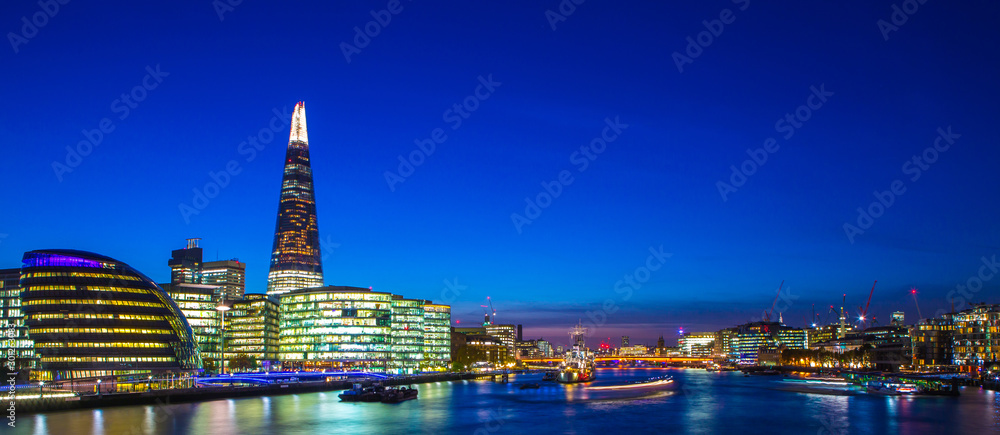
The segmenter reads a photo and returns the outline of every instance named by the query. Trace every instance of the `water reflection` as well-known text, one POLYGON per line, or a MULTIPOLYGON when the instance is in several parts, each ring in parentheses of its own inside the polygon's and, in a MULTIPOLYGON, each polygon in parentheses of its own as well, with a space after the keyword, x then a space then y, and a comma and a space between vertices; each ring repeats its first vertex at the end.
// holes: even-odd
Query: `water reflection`
POLYGON ((540 375, 512 377, 508 384, 485 381, 458 381, 417 385, 419 399, 396 404, 340 402, 336 392, 233 399, 198 403, 106 408, 102 410, 81 410, 22 417, 13 433, 44 435, 155 433, 192 434, 297 433, 312 435, 331 433, 437 433, 599 433, 607 435, 656 431, 683 433, 769 433, 786 434, 815 433, 986 433, 1000 428, 1000 394, 965 388, 961 397, 889 397, 820 395, 781 391, 781 380, 769 377, 743 377, 737 373, 711 373, 693 370, 599 370, 597 386, 668 374, 678 380, 674 389, 633 395, 599 394, 582 386, 542 382, 540 375), (524 382, 541 383, 541 388, 522 390, 518 387, 524 382))

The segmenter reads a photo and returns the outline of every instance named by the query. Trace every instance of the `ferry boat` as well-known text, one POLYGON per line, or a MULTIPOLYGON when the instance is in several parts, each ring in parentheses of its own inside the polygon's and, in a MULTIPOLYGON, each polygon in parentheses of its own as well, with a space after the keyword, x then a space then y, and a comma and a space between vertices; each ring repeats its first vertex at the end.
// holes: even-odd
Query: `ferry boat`
POLYGON ((575 343, 569 351, 560 367, 556 380, 561 383, 567 383, 590 382, 596 378, 596 372, 593 353, 586 349, 583 337, 584 338, 586 331, 579 323, 569 334, 573 337, 575 343))

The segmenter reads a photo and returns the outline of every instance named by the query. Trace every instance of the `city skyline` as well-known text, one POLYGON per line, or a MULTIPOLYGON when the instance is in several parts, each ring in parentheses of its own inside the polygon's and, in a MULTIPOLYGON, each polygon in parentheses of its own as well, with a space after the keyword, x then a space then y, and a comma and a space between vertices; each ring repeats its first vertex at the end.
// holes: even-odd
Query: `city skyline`
MULTIPOLYGON (((226 14, 188 17, 154 6, 134 6, 137 16, 120 24, 136 38, 118 38, 106 55, 85 47, 113 35, 96 24, 119 16, 103 7, 57 16, 15 54, 3 126, 9 145, 1 176, 12 201, 35 213, 7 214, 0 229, 0 268, 17 267, 24 251, 53 248, 82 249, 125 261, 159 282, 170 281, 165 259, 188 238, 201 237, 206 260, 238 258, 247 265, 247 292, 265 292, 278 166, 295 101, 309 100, 314 142, 321 257, 326 257, 326 284, 367 287, 450 304, 460 325, 481 320, 479 305, 490 295, 499 308, 498 323, 524 323, 527 337, 566 340, 566 330, 611 299, 616 309, 590 341, 629 334, 635 344, 675 338, 677 330, 710 331, 748 321, 770 307, 780 281, 790 291, 784 320, 799 327, 812 308, 823 314, 846 293, 849 310, 863 304, 873 280, 879 280, 871 310, 885 323, 893 310, 917 317, 910 289, 916 287, 924 318, 943 308, 1000 250, 990 220, 998 206, 985 199, 997 191, 995 132, 985 96, 996 94, 996 35, 973 28, 967 45, 925 46, 945 28, 967 21, 974 12, 929 5, 886 40, 873 23, 892 12, 884 5, 864 6, 856 18, 826 5, 789 5, 797 14, 836 17, 858 28, 803 20, 780 23, 780 30, 802 40, 777 40, 768 33, 767 13, 781 14, 776 6, 722 2, 716 5, 656 7, 629 29, 620 10, 588 2, 552 27, 541 9, 530 17, 494 4, 489 12, 527 30, 500 40, 489 35, 499 23, 472 20, 468 5, 441 14, 408 2, 376 38, 345 60, 340 46, 371 20, 370 5, 350 5, 330 19, 293 6, 278 12, 245 3, 226 14), (736 20, 680 72, 674 58, 727 6, 736 12, 736 20), (186 51, 157 44, 151 53, 137 50, 165 30, 156 13, 199 30, 178 37, 186 51), (615 284, 647 264, 653 250, 666 259, 625 299, 615 284), (304 27, 297 33, 255 26, 266 13, 301 17, 304 27), (259 47, 281 46, 302 68, 264 66, 259 47), (479 49, 457 60, 429 49, 439 44, 479 49), (99 143, 78 161, 65 149, 86 140, 99 143), (416 53, 430 53, 421 67, 399 72, 396 62, 418 60, 416 53), (199 38, 230 41, 235 51, 197 45, 199 38), (77 64, 75 80, 53 81, 55 72, 77 64), (865 229, 856 209, 879 210, 884 209, 865 229), (133 108, 118 99, 138 86, 144 90, 133 108), (740 54, 747 46, 774 46, 751 60, 740 54), (455 23, 468 42, 451 40, 443 29, 455 23), (950 49, 982 53, 975 64, 965 56, 949 57, 950 49), (833 47, 828 39, 851 49, 811 53, 809 46, 833 47), (604 42, 590 53, 573 47, 595 38, 604 42), (620 46, 649 54, 642 59, 618 54, 620 46), (620 81, 619 69, 636 70, 632 82, 620 81), (607 148, 579 151, 597 137, 607 148), (913 161, 934 148, 935 163, 913 161), (787 71, 782 80, 767 79, 772 68, 787 71), (558 67, 525 59, 553 57, 558 67), (229 75, 222 81, 212 69, 225 65, 229 75), (537 204, 544 193, 554 197, 548 207, 537 204), (343 31, 320 35, 318 27, 343 31), (574 180, 559 182, 563 170, 574 180)), ((997 302, 996 283, 983 278, 971 301, 997 302)), ((13 17, 35 13, 35 5, 8 6, 13 17)))

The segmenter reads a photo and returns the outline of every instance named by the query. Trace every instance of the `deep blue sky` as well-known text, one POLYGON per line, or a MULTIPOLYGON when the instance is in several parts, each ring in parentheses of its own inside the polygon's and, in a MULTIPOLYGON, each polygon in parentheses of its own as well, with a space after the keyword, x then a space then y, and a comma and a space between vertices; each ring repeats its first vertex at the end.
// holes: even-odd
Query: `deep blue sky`
MULTIPOLYGON (((917 287, 924 317, 948 305, 947 292, 977 273, 981 258, 1000 252, 997 107, 1000 10, 994 1, 926 2, 886 42, 876 23, 891 16, 893 1, 751 2, 746 10, 728 0, 696 2, 585 2, 552 30, 544 12, 558 1, 403 3, 403 10, 348 64, 339 47, 388 2, 244 2, 220 19, 209 0, 194 2, 69 2, 23 45, 1 47, 0 128, 4 153, 0 169, 6 211, 0 219, 0 267, 17 267, 25 250, 56 247, 90 250, 124 260, 159 281, 168 280, 167 258, 188 237, 202 237, 207 259, 238 257, 248 264, 248 291, 264 292, 288 127, 249 162, 238 151, 239 143, 267 126, 273 111, 306 101, 321 237, 332 244, 324 264, 327 284, 362 286, 440 301, 446 278, 466 287, 452 303, 456 319, 467 325, 480 320, 486 295, 495 298, 499 321, 524 323, 526 336, 566 342, 565 329, 610 298, 620 307, 594 335, 652 343, 660 333, 672 340, 678 329, 713 330, 760 316, 782 279, 795 297, 783 312, 786 322, 801 326, 815 302, 820 312, 847 294, 849 308, 863 303, 873 280, 879 279, 871 311, 881 320, 897 309, 916 319, 910 287, 917 287), (439 126, 449 136, 406 181, 390 191, 383 174, 439 126), (908 188, 866 232, 850 243, 842 227, 897 178, 908 188), (725 202, 716 185, 770 136, 781 148, 725 202), (243 171, 188 224, 177 208, 234 159, 243 171), (510 218, 564 169, 575 179, 520 235, 510 218), (60 183, 51 167, 107 116, 115 130, 60 183), (737 18, 680 73, 671 57, 727 7, 737 18), (570 161, 572 153, 600 134, 606 117, 617 117, 629 127, 582 173, 570 161), (962 135, 916 182, 902 172, 903 163, 933 144, 940 126, 962 135), (627 302, 613 290, 616 282, 645 263, 650 246, 674 254, 627 302), (503 84, 455 130, 442 113, 474 92, 480 74, 503 84), (775 122, 807 101, 811 87, 822 85, 835 94, 786 140, 775 122), (170 74, 123 120, 111 102, 141 83, 149 65, 170 74)), ((0 31, 22 33, 22 20, 41 10, 36 1, 6 1, 0 7, 0 31)), ((998 280, 988 281, 974 299, 997 302, 998 280)))

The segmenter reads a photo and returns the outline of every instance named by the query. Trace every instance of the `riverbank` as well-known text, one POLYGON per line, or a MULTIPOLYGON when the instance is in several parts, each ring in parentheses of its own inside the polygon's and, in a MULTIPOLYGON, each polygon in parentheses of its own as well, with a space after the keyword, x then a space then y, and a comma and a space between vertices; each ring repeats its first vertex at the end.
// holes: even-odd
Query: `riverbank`
MULTIPOLYGON (((369 379, 348 380, 342 380, 286 383, 250 386, 212 386, 193 388, 164 389, 138 393, 91 394, 66 397, 55 394, 51 397, 17 400, 16 411, 19 415, 55 411, 135 405, 150 405, 163 406, 173 404, 248 397, 282 395, 344 390, 350 388, 354 382, 371 383, 369 379)), ((462 380, 491 379, 494 374, 468 373, 444 373, 423 375, 401 376, 378 381, 385 385, 403 385, 462 380)))

